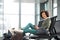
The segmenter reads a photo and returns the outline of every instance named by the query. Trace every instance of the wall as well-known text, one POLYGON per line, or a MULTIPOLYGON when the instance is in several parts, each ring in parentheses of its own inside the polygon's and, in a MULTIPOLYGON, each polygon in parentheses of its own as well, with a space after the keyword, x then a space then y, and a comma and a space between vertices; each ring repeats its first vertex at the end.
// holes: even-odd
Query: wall
POLYGON ((60 0, 57 0, 57 17, 58 15, 57 20, 60 20, 60 0))

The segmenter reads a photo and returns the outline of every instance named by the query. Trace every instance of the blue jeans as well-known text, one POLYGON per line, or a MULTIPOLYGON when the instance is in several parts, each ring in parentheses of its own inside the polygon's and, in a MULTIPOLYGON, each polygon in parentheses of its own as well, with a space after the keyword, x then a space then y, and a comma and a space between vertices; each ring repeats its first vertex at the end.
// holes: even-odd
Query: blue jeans
POLYGON ((30 23, 23 29, 24 33, 28 33, 35 34, 46 33, 47 32, 46 29, 42 28, 41 28, 38 30, 35 29, 33 24, 30 23), (32 29, 29 29, 30 28, 32 29))
POLYGON ((35 29, 33 24, 29 23, 26 27, 25 26, 23 30, 24 32, 25 33, 29 33, 36 34, 37 30, 35 29), (30 28, 32 29, 29 29, 30 28))

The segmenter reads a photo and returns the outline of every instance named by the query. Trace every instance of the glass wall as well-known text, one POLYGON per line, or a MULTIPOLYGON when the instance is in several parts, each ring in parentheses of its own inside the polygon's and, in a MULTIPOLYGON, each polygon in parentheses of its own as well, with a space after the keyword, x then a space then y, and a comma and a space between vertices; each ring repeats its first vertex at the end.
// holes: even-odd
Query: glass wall
POLYGON ((13 28, 18 29, 19 27, 19 2, 18 2, 14 0, 4 0, 4 27, 6 27, 5 31, 6 30, 13 28))
POLYGON ((19 2, 15 0, 0 0, 0 37, 2 37, 4 32, 5 34, 8 30, 9 29, 13 28, 18 29, 19 29, 19 2))

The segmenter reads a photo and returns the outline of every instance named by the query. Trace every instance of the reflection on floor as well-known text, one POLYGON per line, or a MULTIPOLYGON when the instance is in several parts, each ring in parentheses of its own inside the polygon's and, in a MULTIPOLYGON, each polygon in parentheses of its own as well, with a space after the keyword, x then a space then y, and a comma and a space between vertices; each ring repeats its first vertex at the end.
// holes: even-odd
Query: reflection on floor
MULTIPOLYGON (((39 39, 39 40, 48 40, 48 39, 39 39)), ((29 39, 29 40, 36 40, 36 39, 29 39)), ((52 40, 56 40, 53 37, 52 40)), ((38 39, 37 40, 38 40, 38 39)))
MULTIPOLYGON (((39 39, 42 40, 49 40, 47 39, 39 39)), ((28 39, 31 40, 36 40, 34 39, 28 39)), ((56 39, 51 39, 54 40, 56 39)))

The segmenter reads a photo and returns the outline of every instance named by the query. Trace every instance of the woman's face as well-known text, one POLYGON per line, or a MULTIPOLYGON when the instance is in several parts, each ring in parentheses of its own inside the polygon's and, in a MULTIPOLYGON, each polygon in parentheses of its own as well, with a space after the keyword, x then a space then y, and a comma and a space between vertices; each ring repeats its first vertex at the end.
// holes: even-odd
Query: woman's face
POLYGON ((42 16, 45 20, 47 17, 44 11, 42 14, 42 16))

